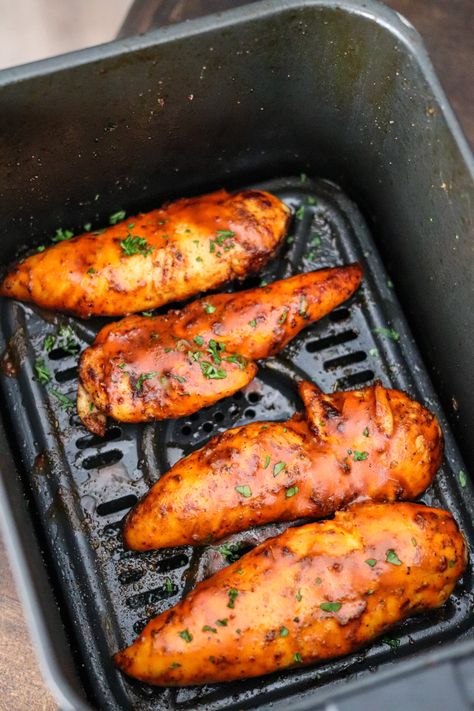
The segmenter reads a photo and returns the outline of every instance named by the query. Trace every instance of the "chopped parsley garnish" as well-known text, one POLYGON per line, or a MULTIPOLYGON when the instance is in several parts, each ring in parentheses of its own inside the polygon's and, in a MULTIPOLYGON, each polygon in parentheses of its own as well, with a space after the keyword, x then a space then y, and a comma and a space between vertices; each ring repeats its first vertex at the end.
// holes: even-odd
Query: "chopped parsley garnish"
POLYGON ((244 369, 246 364, 246 361, 244 357, 238 354, 232 354, 232 355, 225 357, 224 360, 228 362, 237 364, 238 365, 240 369, 244 369))
POLYGON ((51 352, 56 342, 56 338, 57 338, 56 334, 48 334, 45 338, 43 344, 43 346, 47 353, 51 352))
POLYGON ((377 357, 379 356, 379 352, 377 348, 370 348, 368 352, 371 357, 377 357))
POLYGON ((43 359, 37 359, 34 364, 35 375, 38 382, 44 385, 50 382, 52 378, 52 375, 46 366, 43 359))
POLYGON ((269 466, 271 459, 269 455, 266 455, 264 466, 265 470, 269 466))
POLYGON ((89 232, 91 229, 92 225, 91 223, 87 223, 83 225, 83 227, 84 231, 89 232))
POLYGON ((368 437, 369 437, 369 431, 368 427, 364 427, 366 428, 363 431, 363 436, 368 437))
POLYGON ((302 597, 301 589, 298 589, 296 594, 295 597, 298 602, 301 601, 303 596, 302 597))
POLYGON ((305 183, 307 180, 307 176, 303 171, 300 175, 300 181, 301 183, 305 183))
POLYGON ((289 632, 288 628, 287 628, 284 626, 282 626, 279 631, 279 635, 282 637, 284 637, 288 636, 289 632))
POLYGON ((231 588, 228 592, 229 600, 227 606, 228 608, 233 609, 234 609, 235 605, 235 601, 238 595, 239 594, 237 589, 233 588, 231 588))
POLYGON ((281 461, 277 463, 276 463, 273 468, 273 476, 275 477, 286 467, 286 463, 281 461))
POLYGON ((400 646, 401 642, 399 639, 395 638, 383 637, 382 642, 387 645, 394 649, 396 649, 400 646))
POLYGON ((147 317, 151 317, 153 316, 153 312, 151 311, 142 311, 141 314, 142 316, 147 317))
POLYGON ((368 458, 369 454, 369 453, 365 451, 361 451, 355 450, 354 449, 353 456, 354 461, 364 461, 368 458))
POLYGON ((174 662, 170 664, 170 669, 173 669, 178 668, 182 666, 181 664, 177 662, 174 662))
POLYGON ((206 313, 211 314, 215 312, 216 311, 216 307, 208 303, 203 304, 203 306, 206 313))
POLYGON ((208 352, 210 353, 213 359, 216 364, 220 364, 222 360, 221 354, 225 349, 225 344, 220 343, 212 339, 209 342, 208 352))
POLYGON ((234 544, 224 544, 218 548, 219 551, 228 564, 234 562, 239 559, 240 555, 240 551, 241 545, 239 542, 234 544))
POLYGON ((120 241, 120 245, 122 249, 126 256, 132 256, 138 254, 144 256, 148 256, 154 249, 154 247, 150 247, 147 242, 145 238, 128 234, 126 238, 120 241))
POLYGON ((300 207, 295 211, 295 215, 297 219, 301 220, 303 218, 305 210, 304 207, 304 205, 300 205, 300 207))
POLYGON ((228 620, 228 618, 222 618, 224 619, 220 619, 216 620, 217 625, 220 626, 227 626, 228 620))
POLYGON ((202 628, 202 631, 205 632, 211 632, 215 634, 217 633, 217 629, 208 625, 204 625, 202 628))
POLYGON ((460 470, 459 473, 459 481, 462 488, 465 488, 467 483, 467 478, 466 473, 462 470, 460 470))
POLYGON ((199 346, 202 346, 204 342, 204 340, 202 336, 198 335, 193 338, 194 342, 199 346))
POLYGON ((244 497, 247 498, 251 497, 252 493, 250 487, 247 485, 239 485, 235 487, 235 490, 244 497))
POLYGON ((92 267, 91 267, 87 270, 87 274, 92 275, 96 273, 96 270, 92 267))
POLYGON ((70 239, 74 236, 73 232, 69 230, 65 230, 61 228, 58 228, 52 240, 53 243, 57 243, 63 241, 69 240, 70 239))
POLYGON ((282 324, 286 321, 288 313, 288 310, 284 310, 278 320, 279 325, 280 324, 282 324))
POLYGON ((257 324, 257 323, 256 319, 252 319, 252 320, 248 322, 248 326, 249 325, 254 328, 256 328, 257 324))
POLYGON ((375 328, 374 331, 375 332, 387 337, 395 342, 398 342, 400 338, 399 334, 395 329, 391 328, 375 328))
POLYGON ((74 409, 75 405, 74 401, 70 398, 64 395, 55 389, 51 387, 50 391, 53 396, 57 399, 62 407, 67 410, 74 409))
POLYGON ((302 663, 302 658, 299 652, 295 652, 293 656, 294 661, 298 663, 302 663))
POLYGON ((127 225, 128 229, 133 229, 135 225, 135 223, 130 223, 127 225))
POLYGON ((377 563, 376 559, 370 558, 372 559, 369 559, 365 560, 365 563, 371 567, 375 567, 377 563))
POLYGON ((170 373, 169 376, 170 377, 176 380, 180 383, 184 383, 186 382, 186 378, 177 374, 170 373))
MULTIPOLYGON (((224 251, 228 251, 235 246, 233 242, 227 243, 225 241, 235 236, 235 233, 229 230, 216 230, 216 237, 214 240, 210 240, 210 251, 211 253, 215 252, 216 245, 224 247, 224 251)), ((221 252, 217 252, 217 256, 221 256, 221 252)))
POLYGON ((235 236, 235 232, 228 230, 217 230, 216 233, 217 237, 216 238, 216 242, 220 245, 222 245, 226 239, 231 238, 235 236))
POLYGON ((193 637, 189 632, 188 629, 186 629, 184 630, 179 632, 179 636, 183 639, 185 640, 185 642, 189 643, 192 641, 193 637))
POLYGON ((58 333, 58 341, 57 345, 71 355, 77 355, 80 349, 80 346, 77 341, 73 329, 68 325, 64 325, 59 328, 58 333))
POLYGON ((322 583, 322 579, 319 577, 318 576, 315 580, 315 582, 317 585, 321 585, 322 583))
POLYGON ((166 577, 165 582, 165 588, 168 593, 172 593, 173 591, 173 584, 170 578, 168 577, 166 577))
POLYGON ((386 552, 386 562, 390 563, 394 565, 398 566, 402 565, 402 562, 398 557, 394 549, 388 549, 386 552))
POLYGON ((451 559, 448 562, 448 564, 449 568, 453 568, 455 563, 455 560, 451 559))
POLYGON ((41 252, 45 251, 46 247, 45 245, 39 245, 37 248, 37 252, 41 252))
POLYGON ((412 537, 411 540, 413 546, 415 547, 417 546, 417 542, 416 538, 412 537))
POLYGON ((126 213, 124 210, 119 210, 114 213, 109 217, 109 221, 110 225, 115 225, 119 222, 125 219, 126 213))
POLYGON ((324 602, 320 604, 320 609, 326 612, 335 612, 339 611, 342 606, 342 603, 338 602, 324 602))
POLYGON ((135 385, 135 390, 139 391, 142 389, 143 383, 144 381, 149 380, 157 376, 159 372, 155 371, 152 371, 152 372, 141 374, 138 378, 135 385))
POLYGON ((306 204, 312 206, 316 204, 316 200, 314 197, 310 196, 306 199, 306 204))
POLYGON ((204 376, 209 379, 223 379, 227 377, 226 371, 222 368, 217 367, 208 361, 200 361, 199 365, 204 376))
POLYGON ((285 493, 286 498, 290 498, 297 494, 299 490, 297 485, 292 487, 288 488, 285 493))

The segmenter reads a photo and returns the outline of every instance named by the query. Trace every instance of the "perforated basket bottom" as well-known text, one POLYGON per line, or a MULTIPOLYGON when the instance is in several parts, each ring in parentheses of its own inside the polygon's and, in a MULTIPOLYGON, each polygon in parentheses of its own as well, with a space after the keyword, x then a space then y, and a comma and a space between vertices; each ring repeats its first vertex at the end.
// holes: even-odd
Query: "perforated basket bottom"
MULTIPOLYGON (((296 209, 296 217, 282 251, 257 279, 252 279, 238 289, 313 269, 360 260, 364 267, 364 284, 352 300, 300 334, 277 358, 260 363, 258 377, 241 392, 188 418, 139 426, 110 424, 103 440, 86 432, 77 417, 63 410, 56 396, 34 380, 34 361, 43 357, 52 374, 56 391, 75 399, 77 358, 60 349, 45 352, 44 337, 69 322, 82 346, 91 343, 102 322, 84 322, 50 314, 11 301, 2 305, 2 331, 10 365, 0 376, 12 438, 31 497, 31 506, 46 536, 48 565, 56 579, 66 627, 77 652, 85 683, 92 700, 100 709, 233 709, 256 706, 315 687, 321 702, 325 691, 350 675, 365 675, 376 667, 469 632, 472 619, 472 570, 468 571, 447 604, 437 611, 405 621, 383 640, 354 655, 323 664, 238 683, 175 690, 154 688, 127 680, 114 669, 109 655, 136 637, 148 619, 175 604, 197 581, 209 573, 218 558, 215 546, 196 550, 186 547, 143 554, 124 551, 121 541, 121 518, 155 480, 179 458, 202 445, 217 432, 254 420, 284 419, 300 408, 294 379, 306 376, 328 391, 364 386, 379 377, 383 383, 406 391, 439 415, 446 436, 445 463, 422 501, 450 510, 470 540, 473 514, 472 492, 462 476, 459 456, 398 305, 392 284, 388 279, 366 227, 355 206, 335 186, 324 181, 285 179, 261 185, 296 209)), ((261 539, 285 528, 283 524, 238 535, 248 549, 261 539)))

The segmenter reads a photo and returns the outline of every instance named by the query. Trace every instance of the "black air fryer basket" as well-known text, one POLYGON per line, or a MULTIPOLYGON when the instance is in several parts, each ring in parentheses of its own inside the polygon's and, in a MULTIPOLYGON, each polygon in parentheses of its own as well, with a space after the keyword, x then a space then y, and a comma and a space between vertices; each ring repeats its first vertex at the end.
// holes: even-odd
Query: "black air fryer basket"
MULTIPOLYGON (((468 540, 473 540, 474 498, 468 468, 474 464, 470 430, 474 417, 474 261, 471 205, 474 201, 471 157, 416 33, 394 13, 373 2, 283 0, 256 4, 130 39, 0 73, 1 193, 3 209, 0 249, 3 265, 17 258, 62 227, 79 231, 86 222, 101 227, 114 210, 149 210, 165 200, 222 187, 263 186, 296 209, 289 240, 261 275, 234 289, 312 269, 359 260, 364 268, 364 285, 349 302, 300 334, 280 355, 261 364, 257 378, 240 393, 190 417, 138 426, 110 423, 104 440, 85 431, 75 414, 61 408, 61 396, 75 397, 77 356, 59 348, 45 351, 44 338, 66 324, 85 348, 105 320, 85 322, 12 301, 1 303, 2 370, 0 374, 2 469, 0 504, 6 539, 45 673, 64 709, 214 710, 251 708, 298 709, 469 709, 473 703, 474 583, 471 564, 445 607, 403 622, 387 637, 348 657, 259 679, 178 690, 154 688, 125 679, 113 666, 110 654, 136 637, 148 619, 176 603, 205 573, 211 547, 196 550, 186 547, 142 554, 123 550, 120 533, 123 516, 152 483, 178 459, 224 429, 256 419, 283 419, 300 408, 294 380, 304 375, 328 391, 363 386, 378 378, 418 399, 440 417, 446 443, 444 464, 422 501, 451 510, 468 540), (56 395, 34 380, 34 361, 43 357, 53 375, 56 395)), ((243 536, 248 546, 283 527, 270 526, 243 536)))

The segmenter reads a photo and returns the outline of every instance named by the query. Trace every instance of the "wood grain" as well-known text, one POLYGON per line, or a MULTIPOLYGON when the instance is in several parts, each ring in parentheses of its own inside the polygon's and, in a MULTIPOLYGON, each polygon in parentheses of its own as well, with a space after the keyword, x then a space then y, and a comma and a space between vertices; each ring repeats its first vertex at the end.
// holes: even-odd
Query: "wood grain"
MULTIPOLYGON (((474 25, 474 0, 387 0, 388 5, 401 13, 419 30, 425 42, 440 80, 470 142, 474 146, 474 83, 472 79, 473 53, 472 29, 474 25)), ((0 543, 0 711, 51 711, 58 708, 41 678, 30 639, 9 569, 4 548, 0 543)), ((120 36, 142 33, 161 25, 243 4, 243 0, 136 0, 120 32, 120 36)))

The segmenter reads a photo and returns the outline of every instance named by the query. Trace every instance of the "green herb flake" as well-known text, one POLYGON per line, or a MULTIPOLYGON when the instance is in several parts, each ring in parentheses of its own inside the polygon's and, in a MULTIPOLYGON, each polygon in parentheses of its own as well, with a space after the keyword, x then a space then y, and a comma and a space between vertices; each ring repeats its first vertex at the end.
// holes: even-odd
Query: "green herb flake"
POLYGON ((307 180, 307 176, 303 171, 300 175, 300 181, 301 183, 305 183, 307 180))
POLYGON ((377 348, 371 348, 370 350, 369 348, 368 354, 372 357, 377 358, 375 357, 379 357, 379 352, 377 348))
POLYGON ((338 612, 342 606, 342 603, 338 602, 324 602, 320 604, 320 609, 326 612, 338 612))
POLYGON ((199 365, 204 376, 209 379, 223 379, 227 377, 226 371, 222 368, 217 367, 208 361, 200 361, 199 365))
POLYGON ((135 225, 135 223, 129 223, 127 226, 128 229, 133 229, 135 225))
POLYGON ((178 668, 182 666, 181 664, 177 662, 172 662, 174 663, 171 663, 169 668, 172 669, 178 668))
POLYGON ((269 455, 266 455, 264 466, 265 470, 269 466, 271 459, 269 455))
POLYGON ((364 461, 368 458, 369 454, 367 451, 362 451, 354 450, 353 455, 354 462, 355 461, 364 461))
POLYGON ((451 559, 448 562, 448 564, 449 568, 453 568, 455 563, 455 560, 451 559))
POLYGON ((95 407, 93 402, 90 402, 89 405, 89 412, 93 412, 93 411, 95 407))
POLYGON ((149 246, 145 238, 128 234, 127 237, 119 242, 122 249, 125 255, 128 256, 138 255, 147 256, 154 250, 154 247, 149 246))
POLYGON ((153 316, 153 312, 151 311, 143 311, 142 310, 141 315, 148 318, 153 316))
POLYGON ((240 552, 241 544, 237 543, 232 544, 224 544, 218 548, 219 551, 226 561, 229 564, 234 562, 240 558, 240 552))
POLYGON ((301 601, 303 596, 302 597, 301 589, 298 589, 296 594, 295 597, 298 602, 300 602, 301 601))
POLYGON ((235 490, 244 497, 248 498, 252 496, 251 488, 247 485, 239 485, 235 487, 235 490))
POLYGON ((300 207, 295 211, 295 215, 298 220, 300 220, 303 218, 305 211, 304 205, 300 205, 300 207))
POLYGON ((294 661, 298 663, 302 663, 302 658, 299 652, 295 652, 293 656, 294 661))
POLYGON ((217 342, 213 338, 209 342, 209 346, 207 350, 211 355, 213 359, 216 364, 220 364, 222 360, 221 353, 225 351, 225 344, 217 342))
POLYGON ((462 488, 465 488, 467 484, 467 477, 465 472, 463 471, 465 470, 460 470, 459 473, 459 482, 462 488))
POLYGON ((363 429, 363 436, 367 437, 371 436, 369 435, 369 431, 368 427, 365 427, 364 431, 363 429))
POLYGON ((411 541, 413 546, 415 547, 417 546, 417 542, 416 538, 412 537, 411 536, 411 541))
POLYGON ((206 313, 211 314, 215 312, 216 311, 216 307, 208 303, 204 303, 203 306, 204 310, 206 313))
POLYGON ((87 223, 83 225, 83 227, 84 231, 89 232, 91 229, 92 225, 91 223, 87 223))
POLYGON ((273 468, 273 476, 275 477, 286 467, 286 463, 282 461, 276 463, 273 468))
POLYGON ((87 274, 92 275, 96 273, 96 270, 92 267, 91 267, 87 270, 87 274))
POLYGON ((401 642, 399 639, 395 638, 383 637, 382 640, 383 643, 389 646, 393 649, 396 649, 400 647, 401 642))
POLYGON ((178 633, 181 638, 186 642, 189 643, 192 641, 193 637, 188 630, 189 629, 184 629, 186 630, 181 631, 178 633))
POLYGON ((237 364, 238 365, 240 369, 245 369, 246 363, 246 361, 244 357, 238 354, 232 354, 232 355, 225 357, 224 360, 228 362, 237 364))
POLYGON ((199 346, 202 346, 204 342, 204 340, 202 336, 198 335, 193 338, 194 342, 199 346))
POLYGON ((314 206, 316 203, 317 202, 315 198, 311 196, 309 196, 306 201, 306 204, 312 206, 314 206))
POLYGON ((394 341, 394 342, 398 342, 400 340, 400 336, 398 332, 394 329, 392 328, 375 328, 373 332, 378 333, 394 341))
POLYGON ((375 567, 377 563, 376 559, 370 558, 372 559, 368 559, 364 562, 372 568, 375 567))
POLYGON ((52 378, 52 375, 46 366, 43 359, 37 359, 34 364, 35 377, 38 382, 44 385, 50 382, 52 378))
POLYGON ((288 313, 288 309, 284 310, 278 320, 278 323, 281 324, 285 323, 288 313))
POLYGON ((37 248, 37 252, 41 252, 45 251, 46 248, 45 245, 39 245, 37 248))
POLYGON ((248 326, 249 325, 254 328, 256 328, 257 324, 257 323, 256 319, 252 319, 252 320, 248 322, 248 326))
POLYGON ((109 224, 111 225, 115 225, 119 222, 125 219, 126 213, 124 210, 119 210, 112 214, 109 218, 109 224))
POLYGON ((75 408, 75 402, 70 398, 64 395, 54 388, 50 388, 51 393, 59 402, 61 406, 66 410, 70 410, 75 408))
POLYGON ((321 585, 322 583, 322 579, 318 576, 315 580, 315 582, 317 585, 321 585))
POLYGON ((282 626, 279 631, 279 635, 282 637, 287 637, 289 633, 288 627, 282 626))
POLYGON ((43 343, 43 347, 46 351, 48 354, 52 350, 56 342, 57 335, 53 334, 48 334, 45 338, 43 343))
POLYGON ((173 584, 170 578, 168 577, 166 577, 165 582, 165 588, 168 593, 172 593, 174 588, 173 589, 173 584))
POLYGON ((216 624, 219 626, 221 626, 226 627, 228 623, 228 618, 222 618, 224 619, 220 619, 216 620, 216 624))
POLYGON ((151 371, 153 372, 145 373, 141 374, 138 378, 135 385, 135 390, 139 391, 142 389, 143 383, 144 381, 149 380, 157 376, 159 372, 155 371, 151 371))
POLYGON ((398 566, 402 565, 402 562, 398 557, 394 549, 388 549, 386 552, 386 562, 390 563, 394 565, 398 566))
POLYGON ((210 632, 214 634, 215 634, 217 633, 217 629, 213 627, 208 625, 204 625, 202 628, 202 631, 205 632, 210 632))
POLYGON ((288 488, 285 493, 285 497, 288 498, 290 498, 297 494, 299 490, 297 485, 292 487, 288 488))
POLYGON ((234 609, 235 605, 235 601, 238 595, 239 594, 237 589, 233 588, 231 588, 228 592, 229 600, 227 606, 228 608, 233 609, 234 609))
POLYGON ((170 373, 169 376, 170 377, 174 379, 178 382, 180 383, 184 383, 186 382, 186 378, 177 374, 170 373))
POLYGON ((203 262, 203 261, 202 257, 198 256, 196 258, 197 263, 198 262, 203 262))
POLYGON ((56 243, 64 241, 71 239, 74 235, 74 233, 73 232, 69 230, 65 230, 61 228, 58 228, 52 240, 53 243, 56 243))
POLYGON ((374 594, 375 590, 374 589, 370 589, 366 591, 366 595, 370 596, 370 595, 374 594))

